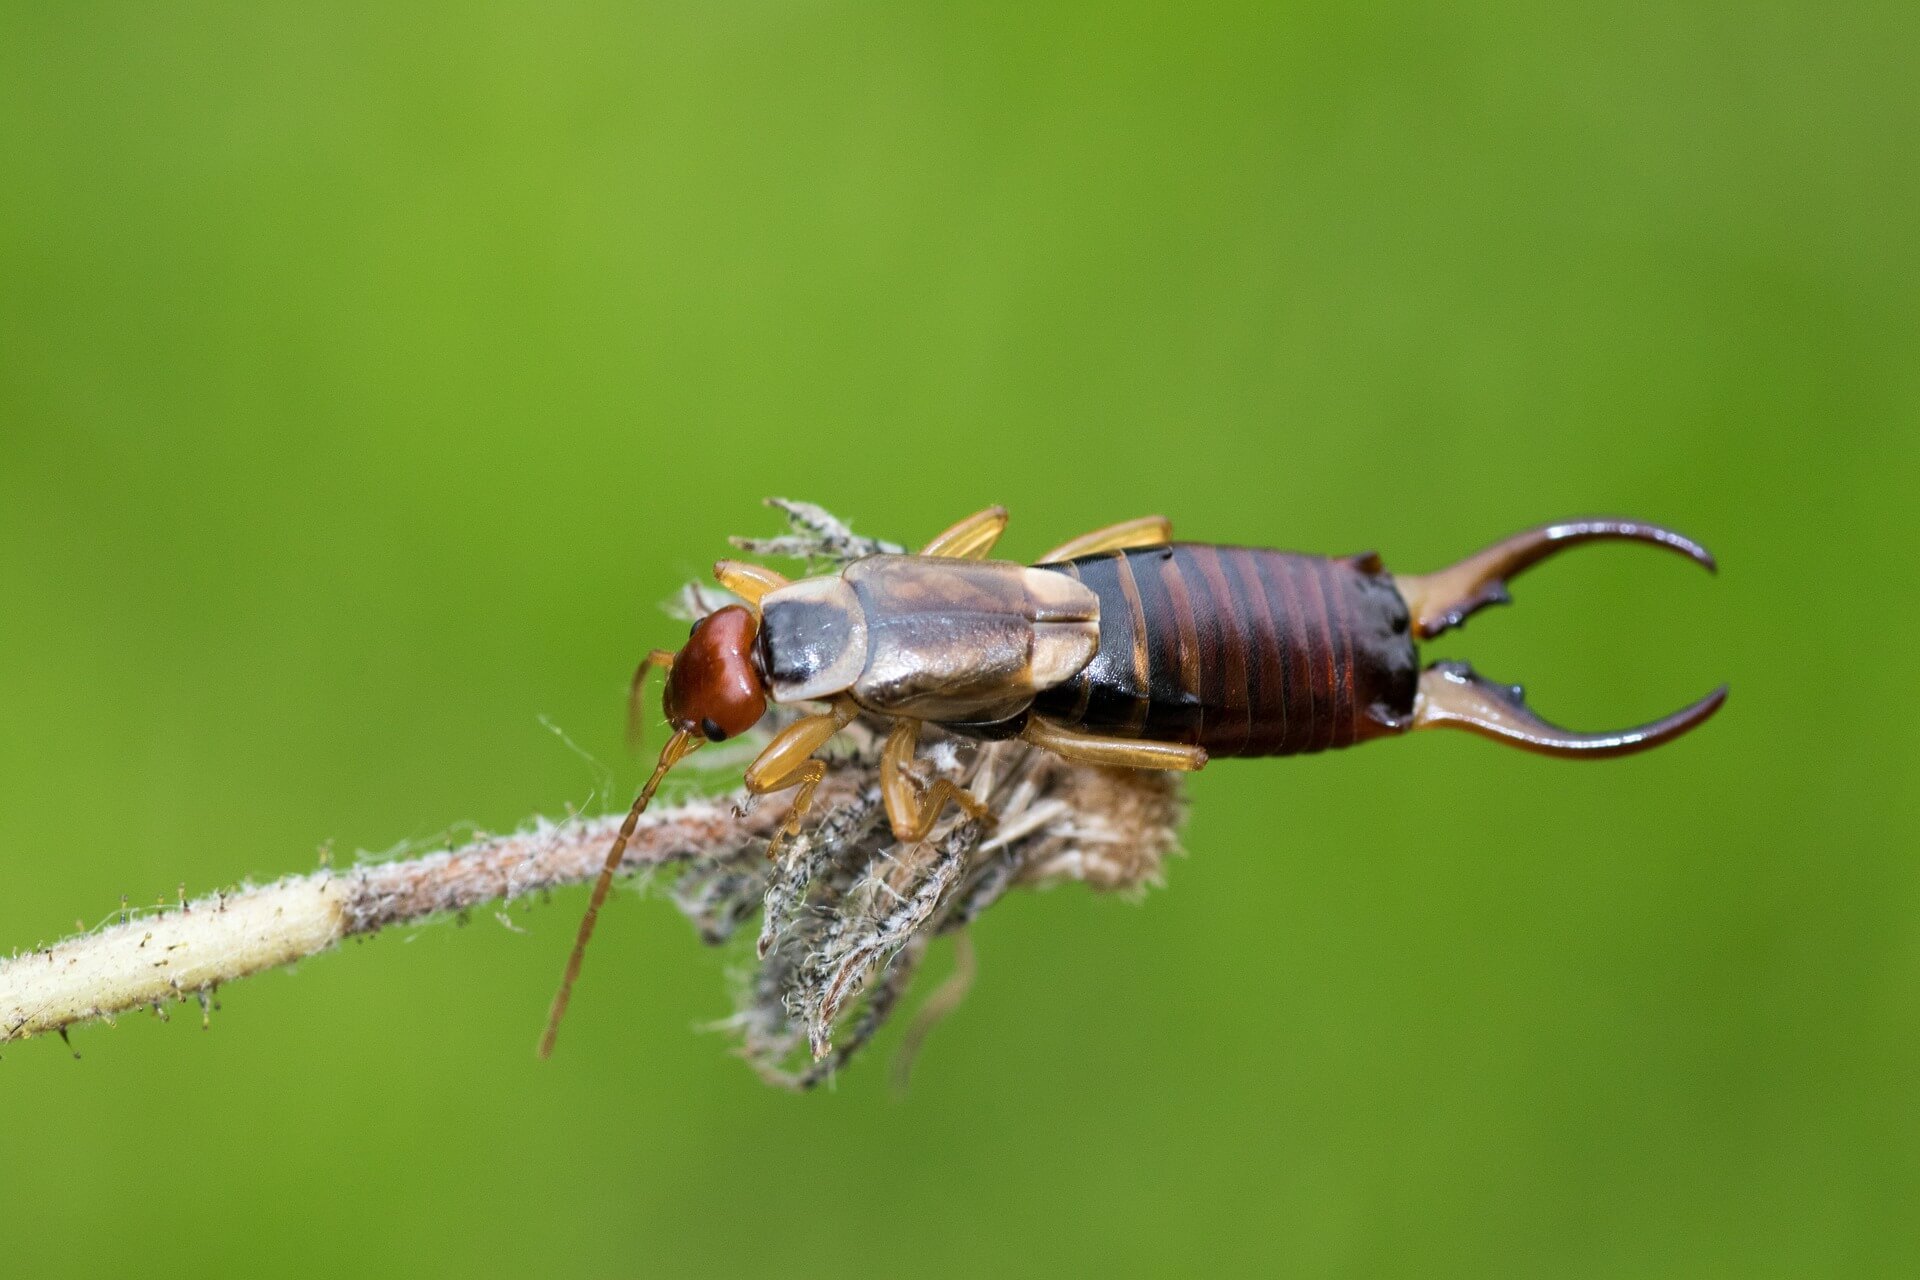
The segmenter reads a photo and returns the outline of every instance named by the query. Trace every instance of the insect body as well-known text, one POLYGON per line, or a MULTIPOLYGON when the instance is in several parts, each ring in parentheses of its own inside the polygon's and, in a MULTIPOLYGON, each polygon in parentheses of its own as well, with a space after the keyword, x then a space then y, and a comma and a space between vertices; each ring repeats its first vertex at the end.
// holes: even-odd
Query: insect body
POLYGON ((1060 566, 1094 591, 1100 600, 1101 640, 1095 660, 1039 699, 1034 711, 1056 724, 1113 736, 1150 738, 1196 744, 1212 756, 1284 755, 1344 746, 1407 728, 1418 686, 1408 607, 1375 558, 1330 559, 1252 548, 1173 544, 1076 558, 1060 566))
POLYGON ((838 573, 792 582, 762 567, 722 560, 715 576, 742 600, 700 619, 681 651, 653 650, 635 677, 635 705, 645 671, 666 668, 665 713, 675 730, 607 857, 555 1004, 541 1052, 549 1052, 598 911, 636 822, 664 775, 693 749, 752 729, 772 702, 825 704, 779 731, 745 771, 751 793, 795 792, 792 808, 769 852, 798 830, 826 768, 814 755, 862 712, 894 723, 881 754, 882 799, 897 840, 924 840, 949 802, 991 822, 981 802, 943 778, 923 790, 908 772, 923 722, 975 738, 1019 738, 1078 763, 1173 770, 1198 770, 1212 757, 1309 753, 1432 727, 1457 727, 1550 755, 1591 758, 1639 751, 1670 740, 1706 721, 1724 701, 1725 687, 1661 721, 1618 732, 1583 735, 1546 723, 1525 706, 1519 688, 1490 683, 1453 661, 1420 668, 1416 647, 1489 604, 1506 602, 1505 580, 1556 551, 1591 540, 1633 540, 1663 546, 1713 569, 1714 560, 1700 545, 1661 527, 1617 519, 1572 521, 1527 530, 1435 575, 1392 576, 1375 555, 1333 559, 1270 550, 1173 542, 1167 521, 1156 516, 1106 527, 1060 546, 1032 566, 986 559, 1008 518, 994 507, 945 530, 917 555, 879 555, 857 560, 838 573))

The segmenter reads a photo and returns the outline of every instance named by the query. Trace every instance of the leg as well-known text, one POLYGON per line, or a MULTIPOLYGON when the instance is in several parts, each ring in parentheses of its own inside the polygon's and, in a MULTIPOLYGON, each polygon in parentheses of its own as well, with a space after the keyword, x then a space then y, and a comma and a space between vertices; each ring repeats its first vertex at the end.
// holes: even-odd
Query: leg
POLYGON ((1028 742, 1050 751, 1071 762, 1091 765, 1176 771, 1196 771, 1207 763, 1207 753, 1199 746, 1109 737, 1061 727, 1034 716, 1021 736, 1028 742))
POLYGON ((906 769, 916 749, 920 726, 919 720, 903 719, 896 723, 884 746, 881 763, 882 793, 894 838, 902 844, 915 844, 926 838, 949 801, 958 804, 974 819, 990 823, 993 817, 984 804, 946 778, 937 779, 922 793, 906 769))
POLYGON ((748 792, 758 795, 799 787, 788 815, 769 843, 768 858, 776 857, 781 844, 797 832, 811 805, 812 795, 827 771, 823 762, 810 758, 858 714, 858 706, 850 699, 842 699, 829 712, 805 717, 782 730, 747 768, 744 779, 748 792))
POLYGON ((1110 525, 1090 532, 1060 545, 1039 558, 1035 564, 1055 563, 1086 555, 1134 548, 1166 545, 1172 538, 1171 522, 1164 516, 1147 516, 1110 525))
POLYGON ((924 547, 920 554, 928 556, 979 560, 986 559, 1008 523, 1008 513, 1004 507, 994 506, 966 518, 939 534, 924 547))
POLYGON ((642 717, 642 696, 645 677, 653 669, 667 670, 671 668, 675 655, 672 650, 654 649, 642 661, 634 673, 630 686, 627 717, 626 736, 629 749, 636 749, 641 745, 643 724, 642 717))
POLYGON ((764 567, 730 559, 723 559, 714 565, 715 577, 725 589, 738 596, 758 612, 761 597, 786 585, 790 582, 785 576, 764 567))

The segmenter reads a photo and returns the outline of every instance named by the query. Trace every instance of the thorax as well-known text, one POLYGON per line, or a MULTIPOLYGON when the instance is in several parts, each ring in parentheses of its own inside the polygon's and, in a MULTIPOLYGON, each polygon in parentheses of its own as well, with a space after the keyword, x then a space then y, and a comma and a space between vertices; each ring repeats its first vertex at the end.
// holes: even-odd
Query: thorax
POLYGON ((1092 659, 1099 640, 1099 597, 1065 573, 1011 563, 902 555, 869 557, 855 562, 838 574, 805 579, 764 596, 758 652, 773 698, 782 703, 848 694, 869 711, 939 721, 990 721, 1017 715, 1041 691, 1072 677, 1092 659))

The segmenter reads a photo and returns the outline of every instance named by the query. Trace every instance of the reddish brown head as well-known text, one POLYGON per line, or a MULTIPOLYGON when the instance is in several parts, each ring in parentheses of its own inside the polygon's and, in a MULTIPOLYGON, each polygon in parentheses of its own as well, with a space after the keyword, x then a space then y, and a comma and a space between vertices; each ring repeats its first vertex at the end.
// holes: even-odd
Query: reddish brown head
POLYGON ((663 708, 675 731, 662 750, 657 766, 637 797, 610 848, 592 894, 550 1014, 540 1048, 541 1057, 550 1055, 599 914, 637 823, 668 771, 704 742, 718 742, 750 730, 764 715, 768 700, 767 686, 753 654, 759 623, 757 613, 736 604, 718 610, 694 623, 687 643, 676 654, 656 649, 636 672, 630 703, 630 736, 638 727, 639 697, 645 672, 660 665, 669 667, 663 708))
POLYGON ((695 623, 687 643, 674 657, 664 692, 664 711, 674 729, 717 742, 751 730, 765 714, 768 694, 765 682, 752 653, 758 629, 757 617, 750 609, 735 604, 722 608, 695 623))

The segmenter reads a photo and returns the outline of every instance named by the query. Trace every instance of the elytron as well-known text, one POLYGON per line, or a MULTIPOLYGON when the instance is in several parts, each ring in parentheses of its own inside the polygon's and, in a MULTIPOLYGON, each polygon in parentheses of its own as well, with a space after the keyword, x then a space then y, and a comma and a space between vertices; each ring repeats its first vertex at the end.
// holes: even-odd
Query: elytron
POLYGON ((751 731, 773 704, 822 706, 779 730, 745 770, 745 789, 756 795, 794 790, 792 805, 768 852, 799 830, 827 766, 815 754, 862 713, 892 722, 881 755, 881 794, 894 837, 905 845, 925 840, 949 803, 988 823, 994 815, 946 778, 922 788, 909 771, 923 723, 974 739, 1019 739, 1072 761, 1102 766, 1193 771, 1214 757, 1304 754, 1437 727, 1461 728, 1535 752, 1587 760, 1660 746, 1708 720, 1724 701, 1725 686, 1659 721, 1610 733, 1575 733, 1545 722, 1526 706, 1519 688, 1489 682, 1458 661, 1419 666, 1417 646, 1507 597, 1506 580, 1558 551, 1590 541, 1631 540, 1666 548, 1714 570, 1713 556, 1692 540, 1657 525, 1618 519, 1579 519, 1524 530, 1449 568, 1422 576, 1389 574, 1377 554, 1331 558, 1264 549, 1175 542, 1165 517, 1146 517, 1101 528, 1058 546, 1031 565, 988 559, 1008 520, 998 506, 956 523, 912 555, 868 555, 831 574, 792 581, 764 567, 722 559, 714 575, 739 600, 700 619, 679 651, 652 650, 634 677, 635 705, 647 670, 665 669, 664 712, 673 732, 609 851, 554 1004, 540 1052, 550 1053, 599 910, 639 818, 666 774, 696 748, 751 731))

